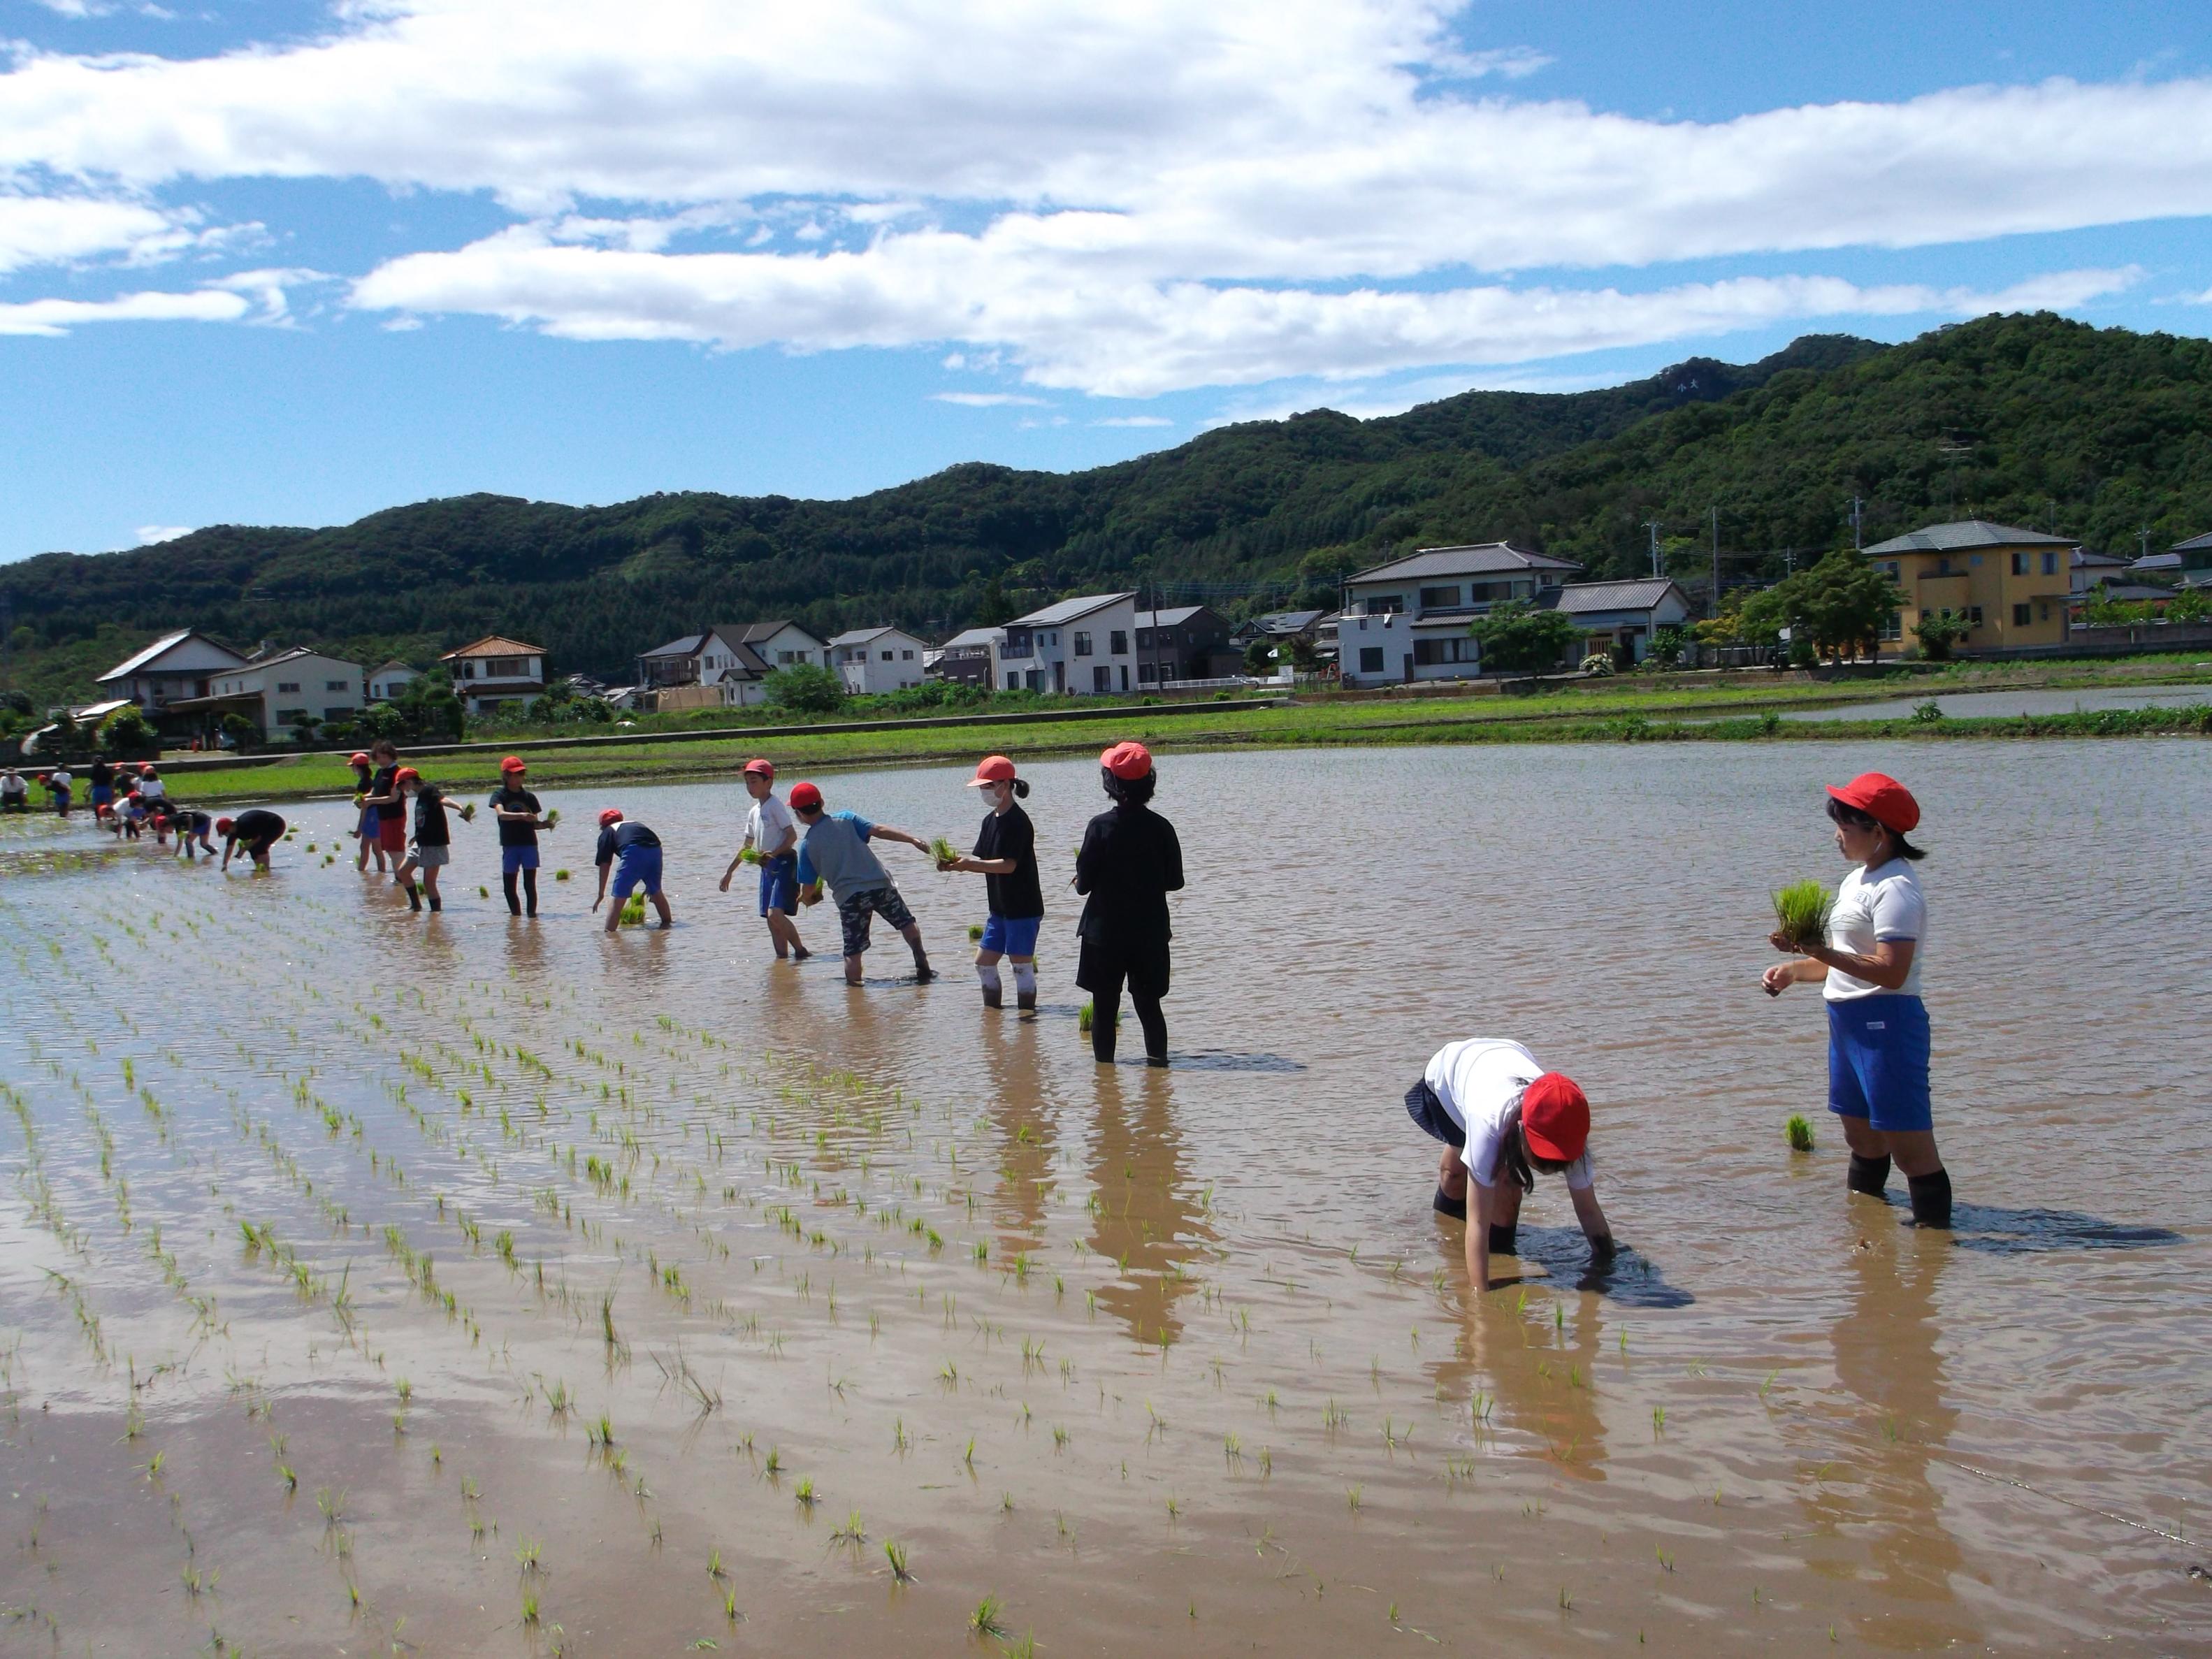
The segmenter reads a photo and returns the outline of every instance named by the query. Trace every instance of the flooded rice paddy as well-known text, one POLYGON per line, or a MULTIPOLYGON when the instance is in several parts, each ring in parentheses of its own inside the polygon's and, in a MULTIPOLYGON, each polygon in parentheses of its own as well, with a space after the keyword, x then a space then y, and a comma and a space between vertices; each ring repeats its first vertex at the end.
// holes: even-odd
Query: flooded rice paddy
POLYGON ((2079 690, 1986 691, 1937 694, 1932 697, 1893 699, 1822 708, 1782 711, 1783 718, 1815 721, 1902 719, 1929 702, 1934 702, 1946 717, 2011 717, 2109 710, 2187 707, 2204 704, 2212 695, 2205 685, 2171 686, 2108 685, 2079 690))
MULTIPOLYGON (((425 919, 354 870, 338 804, 298 809, 273 876, 224 875, 47 818, 0 820, 0 1648, 32 1653, 986 1653, 1480 1651, 2190 1651, 2212 1642, 2204 1500, 2212 1479, 2212 1326, 2203 1315, 2212 1220, 2207 748, 2164 743, 1391 750, 1166 757, 1159 805, 1180 826, 1192 884, 1178 901, 1171 1070, 1094 1066, 1078 1033, 1069 868, 1097 787, 1086 765, 1032 770, 1048 903, 1039 1018, 982 1012, 965 958, 982 884, 889 854, 946 977, 918 988, 894 941, 848 992, 834 958, 775 964, 749 894, 715 892, 743 801, 734 785, 560 794, 539 921, 505 916, 486 824, 459 830, 446 915, 425 919), (1937 1122, 1960 1200, 1955 1235, 1921 1235, 1844 1188, 1816 999, 1758 993, 1771 887, 1836 873, 1818 783, 1886 764, 1924 801, 1937 1122), (1524 1283, 1474 1300, 1401 1096, 1438 1042, 1472 1033, 1516 1034, 1590 1091, 1601 1192, 1627 1252, 1594 1279, 1556 1182, 1523 1212, 1524 1283), (589 918, 591 811, 612 799, 663 835, 678 927, 602 937, 589 918), (1791 1154, 1783 1122, 1813 1116, 1818 1150, 1791 1154)), ((963 771, 839 775, 830 799, 923 834, 973 831, 963 771)))

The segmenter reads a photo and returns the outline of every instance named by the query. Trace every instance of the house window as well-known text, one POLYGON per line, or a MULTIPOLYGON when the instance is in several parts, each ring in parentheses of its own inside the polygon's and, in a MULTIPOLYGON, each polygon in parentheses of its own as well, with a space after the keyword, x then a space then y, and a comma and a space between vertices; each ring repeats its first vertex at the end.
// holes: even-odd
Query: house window
POLYGON ((797 661, 799 653, 791 650, 781 650, 778 653, 779 665, 790 665, 797 661))
POLYGON ((341 679, 325 681, 325 690, 343 693, 351 690, 349 682, 341 679))
POLYGON ((2058 574, 2058 554, 2054 551, 2046 551, 2042 556, 2042 573, 2045 575, 2054 575, 2058 574))
POLYGON ((2039 602, 2038 609, 2039 612, 2039 621, 2048 622, 2050 616, 2050 609, 2048 602, 2039 602))
POLYGON ((2025 575, 2029 574, 2029 555, 2023 552, 2015 552, 2011 555, 2011 573, 2014 575, 2025 575))
POLYGON ((294 724, 308 718, 308 712, 303 708, 279 708, 276 713, 276 721, 281 725, 294 724))
POLYGON ((1018 690, 1020 680, 1019 672, 1013 671, 1008 671, 1006 675, 1006 690, 1018 690))
POLYGON ((1148 629, 1140 629, 1136 631, 1136 646, 1139 651, 1151 648, 1153 642, 1153 631, 1148 629))
POLYGON ((1879 636, 1885 641, 1896 641, 1901 639, 1901 612, 1893 611, 1888 613, 1879 636))
POLYGON ((892 650, 885 649, 880 653, 881 659, 887 662, 895 660, 892 650))
POLYGON ((1363 647, 1360 651, 1359 668, 1362 674, 1383 672, 1384 668, 1384 652, 1381 647, 1363 647))
POLYGON ((1156 665, 1150 662, 1140 662, 1138 670, 1138 679, 1140 684, 1153 684, 1157 678, 1156 665))
POLYGON ((1458 606, 1461 601, 1461 589, 1457 585, 1422 587, 1419 591, 1419 604, 1423 610, 1451 608, 1458 606))
POLYGON ((900 653, 901 660, 912 660, 915 655, 914 650, 908 648, 902 648, 900 653))
POLYGON ((276 689, 280 694, 297 694, 301 692, 301 686, 300 682, 278 682, 276 689))
POLYGON ((1105 665, 1097 665, 1092 670, 1092 690, 1095 694, 1110 694, 1112 688, 1112 677, 1110 668, 1105 665))
POLYGON ((1073 634, 1073 654, 1078 657, 1086 657, 1092 654, 1091 636, 1088 632, 1079 631, 1073 634))
POLYGON ((2032 612, 2031 605, 2025 603, 2015 603, 2012 608, 2013 624, 2017 627, 2023 627, 2030 624, 2032 612))
POLYGON ((1983 606, 1977 605, 1971 607, 1969 613, 1970 627, 1978 628, 1983 626, 1984 621, 1983 606))
POLYGON ((1900 576, 1900 563, 1897 561, 1890 561, 1882 566, 1885 574, 1894 580, 1900 576))
POLYGON ((354 711, 349 707, 325 708, 323 717, 326 721, 341 720, 349 717, 354 711))
POLYGON ((1402 594, 1371 595, 1365 601, 1365 610, 1369 615, 1401 612, 1405 606, 1402 594))
POLYGON ((1479 643, 1469 636, 1452 635, 1445 637, 1417 639, 1414 643, 1414 659, 1417 665, 1434 665, 1479 662, 1479 643))
POLYGON ((1120 690, 1125 692, 1128 690, 1130 684, 1128 665, 1124 664, 1119 665, 1119 672, 1120 690))
POLYGON ((1127 632, 1122 630, 1109 630, 1109 654, 1117 655, 1127 654, 1129 649, 1127 632))

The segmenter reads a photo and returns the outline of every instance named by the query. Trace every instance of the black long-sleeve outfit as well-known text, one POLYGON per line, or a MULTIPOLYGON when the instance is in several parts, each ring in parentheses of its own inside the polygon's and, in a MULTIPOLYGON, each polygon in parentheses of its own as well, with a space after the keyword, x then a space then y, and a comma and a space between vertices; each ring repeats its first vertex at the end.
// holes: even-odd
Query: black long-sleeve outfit
POLYGON ((1091 819, 1078 857, 1076 888, 1087 900, 1078 929, 1081 944, 1076 982, 1094 994, 1093 1052, 1099 1061, 1113 1060, 1121 993, 1125 981, 1144 1034, 1147 1057, 1164 1061, 1167 1050, 1165 1022, 1159 1003, 1170 988, 1171 929, 1165 895, 1185 885, 1180 844, 1172 824, 1144 805, 1123 804, 1091 819))

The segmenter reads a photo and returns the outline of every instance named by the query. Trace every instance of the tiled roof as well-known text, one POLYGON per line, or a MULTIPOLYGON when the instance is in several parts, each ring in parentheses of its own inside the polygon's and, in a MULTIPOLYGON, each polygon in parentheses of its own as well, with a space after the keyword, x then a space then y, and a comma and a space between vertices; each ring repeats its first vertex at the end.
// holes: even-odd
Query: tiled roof
POLYGON ((1319 620, 1324 614, 1321 610, 1301 610, 1266 614, 1255 618, 1254 625, 1265 634, 1293 634, 1302 632, 1319 620))
POLYGON ((1978 520, 1972 520, 1929 526, 1863 550, 1869 556, 1929 551, 1948 551, 1997 547, 2074 547, 2079 544, 2074 539, 1978 520))
POLYGON ((1673 580, 1666 578, 1642 578, 1567 585, 1558 589, 1554 609, 1571 615, 1603 611, 1647 610, 1656 607, 1671 590, 1686 600, 1673 580))
POLYGON ((2176 552, 2193 551, 2212 547, 2212 532, 2208 532, 2175 544, 2169 550, 2176 552))
POLYGON ((1500 543, 1424 549, 1407 556, 1354 574, 1345 580, 1351 584, 1416 580, 1431 576, 1461 576, 1508 572, 1579 572, 1583 567, 1579 563, 1524 551, 1500 543))
POLYGON ((1135 599, 1133 591, 1083 596, 1066 599, 1016 618, 1010 626, 1053 626, 1068 623, 1121 600, 1135 599))
POLYGON ((441 662, 469 658, 544 655, 546 648, 542 646, 520 642, 506 636, 486 636, 441 656, 441 662))

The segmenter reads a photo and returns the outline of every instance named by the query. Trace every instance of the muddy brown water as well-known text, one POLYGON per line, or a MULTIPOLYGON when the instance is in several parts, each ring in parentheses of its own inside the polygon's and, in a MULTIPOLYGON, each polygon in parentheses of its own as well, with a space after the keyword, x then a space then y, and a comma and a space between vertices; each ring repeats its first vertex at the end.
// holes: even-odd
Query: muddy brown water
MULTIPOLYGON (((66 1653, 985 1652, 1033 1637, 1042 1653, 1478 1651, 2192 1651, 2212 1643, 2203 1509, 2212 1465, 2206 928, 2208 750, 2154 743, 1422 750, 1167 757, 1160 801, 1185 843, 1170 1071, 1093 1067, 1076 1027, 1070 856, 1098 793, 1088 766, 1033 769, 1048 901, 1039 1018, 983 1012, 964 959, 982 888, 890 850, 945 979, 917 988, 893 942, 851 993, 834 962, 774 964, 749 893, 714 890, 743 801, 734 787, 568 794, 536 925, 504 916, 485 824, 460 831, 448 913, 429 921, 354 872, 337 805, 300 808, 274 876, 224 875, 42 818, 0 820, 0 947, 7 951, 0 1219, 0 1647, 66 1653), (1759 994, 1767 890, 1834 863, 1817 785, 1876 765, 1903 775, 1925 802, 1937 1121, 1961 1203, 1955 1236, 1920 1235, 1843 1189, 1815 998, 1759 994), (1400 1097, 1437 1042, 1476 1032, 1518 1035, 1593 1094, 1601 1193, 1631 1255, 1593 1281, 1556 1182, 1527 1212, 1525 1282, 1474 1304, 1400 1097), (614 799, 665 837, 678 928, 601 938, 587 915, 590 812, 614 799), (1820 1145, 1791 1155, 1783 1121, 1804 1109, 1820 1145)), ((830 799, 921 832, 969 835, 978 811, 957 771, 927 769, 830 779, 830 799)))

